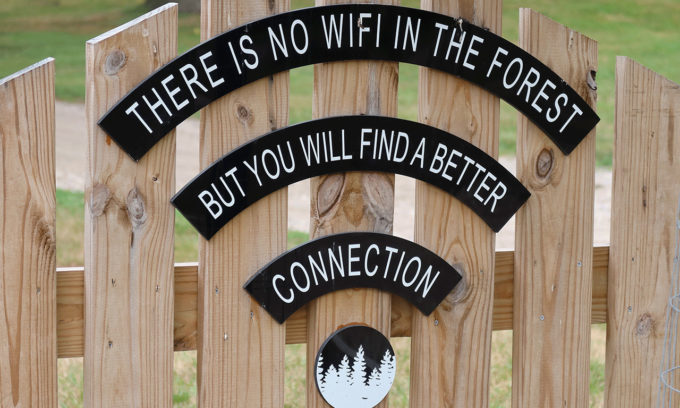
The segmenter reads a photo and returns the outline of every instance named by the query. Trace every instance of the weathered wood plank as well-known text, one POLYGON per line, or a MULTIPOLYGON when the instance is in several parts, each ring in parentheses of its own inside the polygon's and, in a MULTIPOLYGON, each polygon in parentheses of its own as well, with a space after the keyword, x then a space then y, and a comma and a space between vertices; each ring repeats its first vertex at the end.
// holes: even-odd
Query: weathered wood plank
POLYGON ((85 194, 85 313, 84 404, 88 406, 127 407, 159 407, 172 405, 173 336, 173 304, 174 210, 167 199, 173 194, 175 183, 175 132, 168 135, 137 163, 124 153, 97 125, 98 119, 134 86, 149 74, 174 57, 177 51, 177 4, 159 8, 131 22, 87 42, 86 51, 86 110, 88 141, 88 152, 85 194))
MULTIPOLYGON (((311 210, 310 236, 314 238, 333 233, 352 231, 368 231, 392 233, 394 206, 394 174, 367 172, 348 172, 313 178, 310 183, 311 210)), ((347 62, 316 64, 314 70, 313 116, 317 118, 342 114, 369 114, 389 116, 397 116, 398 63, 379 61, 355 61, 347 62)), ((332 293, 310 303, 307 313, 307 407, 328 407, 316 387, 314 377, 316 353, 329 335, 341 327, 351 323, 363 324, 374 328, 390 336, 391 294, 372 289, 356 289, 332 293)), ((398 0, 380 0, 376 1, 353 1, 352 3, 376 3, 398 5, 398 0)), ((316 6, 347 3, 341 0, 316 0, 316 6)), ((387 399, 377 406, 382 407, 387 406, 387 399)), ((352 27, 358 22, 348 22, 352 27)))
MULTIPOLYGON (((459 287, 428 317, 413 313, 410 407, 442 406, 480 407, 488 405, 493 302, 495 234, 479 217, 461 203, 440 190, 421 182, 416 182, 416 197, 415 241, 439 254, 442 258, 461 267, 464 277, 459 287)), ((434 70, 420 68, 419 121, 452 132, 475 145, 493 157, 498 157, 499 99, 471 83, 434 70)), ((461 17, 500 34, 502 0, 451 0, 443 1, 423 0, 421 8, 456 17, 461 17)))
POLYGON ((606 361, 606 407, 647 407, 656 405, 664 338, 664 323, 671 285, 671 276, 675 244, 675 214, 680 183, 680 86, 625 57, 618 57, 616 68, 616 129, 614 151, 611 236, 606 361))
MULTIPOLYGON (((83 355, 84 341, 84 330, 83 307, 84 298, 83 267, 79 268, 58 268, 57 273, 57 333, 59 357, 79 357, 83 355)), ((195 350, 197 338, 197 263, 176 264, 175 271, 175 333, 174 337, 175 351, 195 350)), ((495 262, 493 330, 512 330, 514 252, 510 251, 496 252, 495 262)), ((609 247, 594 247, 593 252, 594 265, 593 277, 592 324, 605 323, 607 302, 607 276, 609 247)), ((391 337, 411 337, 412 306, 398 296, 392 296, 391 337)), ((286 320, 286 344, 306 343, 307 327, 307 309, 303 308, 286 320)))
MULTIPOLYGON (((516 216, 515 281, 513 339, 513 407, 538 407, 587 406, 589 398, 589 362, 593 257, 592 259, 595 153, 595 131, 591 132, 569 156, 564 156, 546 136, 523 116, 519 114, 517 144, 517 177, 533 194, 516 216)), ((591 106, 595 106, 596 92, 587 86, 588 76, 597 69, 597 43, 529 9, 520 9, 520 46, 543 62, 570 84, 591 106)))
MULTIPOLYGON (((199 407, 283 407, 283 386, 285 327, 272 319, 242 288, 243 283, 257 270, 286 249, 287 209, 287 191, 283 188, 252 205, 229 223, 209 241, 200 238, 199 287, 199 338, 198 393, 199 407)), ((246 141, 288 124, 288 73, 284 72, 245 86, 212 103, 201 112, 200 166, 204 168, 219 157, 246 141)), ((204 0, 202 4, 201 25, 201 36, 203 40, 244 23, 289 10, 289 0, 204 0)))
POLYGON ((0 254, 0 368, 0 407, 57 407, 56 291, 55 268, 56 263, 55 236, 55 137, 54 60, 49 58, 0 81, 0 254))

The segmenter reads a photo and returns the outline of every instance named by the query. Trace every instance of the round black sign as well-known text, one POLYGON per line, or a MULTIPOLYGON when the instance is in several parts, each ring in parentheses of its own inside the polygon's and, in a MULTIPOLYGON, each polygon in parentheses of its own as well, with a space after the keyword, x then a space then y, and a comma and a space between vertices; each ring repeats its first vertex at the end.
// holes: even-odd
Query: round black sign
POLYGON ((316 363, 315 380, 319 391, 327 403, 335 408, 373 408, 385 398, 393 383, 396 371, 396 360, 394 351, 389 341, 380 331, 367 326, 356 325, 343 328, 335 332, 326 340, 317 354, 316 363))

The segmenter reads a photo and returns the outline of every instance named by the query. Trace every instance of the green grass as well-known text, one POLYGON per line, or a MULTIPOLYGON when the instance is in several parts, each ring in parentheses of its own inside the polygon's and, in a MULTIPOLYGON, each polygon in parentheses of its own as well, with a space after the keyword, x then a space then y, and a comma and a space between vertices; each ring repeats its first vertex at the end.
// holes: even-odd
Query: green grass
MULTIPOLYGON (((598 112, 602 119, 598 128, 596 157, 599 166, 611 166, 614 125, 614 79, 615 57, 620 54, 629 56, 672 80, 680 81, 680 3, 676 0, 573 0, 567 3, 550 0, 506 0, 503 5, 503 36, 513 42, 517 41, 518 7, 530 7, 594 39, 599 42, 598 97, 598 112)), ((4 0, 0 6, 0 78, 8 75, 48 56, 56 57, 56 94, 58 99, 70 101, 84 101, 85 41, 144 13, 142 0, 4 0)), ((294 123, 311 119, 312 67, 305 67, 291 71, 290 121, 294 123)), ((399 117, 417 121, 417 67, 400 63, 399 117)), ((500 152, 504 155, 514 155, 517 111, 502 102, 500 152)), ((179 20, 179 52, 183 52, 200 42, 199 19, 197 15, 181 14, 179 20)), ((313 5, 312 0, 292 0, 293 8, 313 5)), ((401 4, 415 8, 420 2, 407 0, 401 4)))

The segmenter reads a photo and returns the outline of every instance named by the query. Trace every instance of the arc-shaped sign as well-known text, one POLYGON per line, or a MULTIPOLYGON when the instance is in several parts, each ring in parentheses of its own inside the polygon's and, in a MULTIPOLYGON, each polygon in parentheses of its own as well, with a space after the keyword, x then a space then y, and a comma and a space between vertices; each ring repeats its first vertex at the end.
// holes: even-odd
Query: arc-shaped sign
POLYGON ((254 202, 283 187, 304 179, 331 173, 350 171, 379 171, 401 174, 425 181, 446 191, 457 198, 481 217, 497 233, 531 195, 522 184, 498 162, 477 147, 447 132, 419 123, 395 118, 375 116, 339 116, 306 122, 277 130, 245 144, 213 163, 185 186, 171 199, 172 203, 205 238, 209 239, 232 218, 254 202))
POLYGON ((408 240, 381 233, 354 232, 331 235, 311 241, 279 256, 251 277, 244 287, 274 319, 281 323, 302 306, 315 298, 334 291, 352 288, 375 288, 399 295, 414 305, 425 315, 429 315, 462 279, 461 273, 433 252, 408 240))
POLYGON ((355 4, 307 8, 276 15, 246 24, 210 39, 176 58, 142 82, 101 118, 99 124, 133 159, 138 160, 169 131, 204 106, 239 87, 275 73, 310 64, 346 60, 371 59, 406 62, 436 69, 464 78, 499 96, 525 115, 546 133, 565 154, 570 153, 597 123, 599 118, 586 102, 555 73, 538 60, 520 48, 487 30, 460 19, 422 10, 395 6, 367 4, 355 4))

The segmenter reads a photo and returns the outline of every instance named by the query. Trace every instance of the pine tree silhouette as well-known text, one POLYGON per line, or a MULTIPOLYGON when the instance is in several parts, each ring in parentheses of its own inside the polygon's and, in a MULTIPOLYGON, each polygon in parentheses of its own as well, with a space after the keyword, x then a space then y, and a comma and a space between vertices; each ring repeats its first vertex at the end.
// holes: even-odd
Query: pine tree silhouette
POLYGON ((336 390, 340 383, 338 374, 337 370, 334 365, 331 365, 325 374, 325 384, 327 389, 332 390, 336 390))
POLYGON ((378 404, 387 394, 392 385, 396 369, 396 362, 395 357, 388 348, 384 354, 379 366, 372 369, 369 376, 367 372, 364 347, 360 346, 355 355, 351 365, 348 356, 344 355, 337 369, 332 363, 327 370, 323 370, 323 358, 321 354, 317 363, 316 372, 319 390, 329 404, 334 407, 371 408, 378 404))
POLYGON ((391 386, 391 382, 394 378, 395 377, 396 365, 395 356, 391 354, 390 353, 390 358, 387 364, 387 366, 383 376, 383 378, 386 378, 388 382, 389 380, 388 386, 391 386))
POLYGON ((366 384, 365 376, 366 364, 364 354, 364 350, 361 344, 353 360, 352 370, 351 375, 351 383, 353 389, 359 392, 363 392, 366 384))
POLYGON ((325 374, 323 371, 323 355, 321 354, 320 353, 319 358, 317 364, 316 371, 316 375, 318 383, 319 389, 323 392, 325 389, 325 374))
POLYGON ((379 366, 380 376, 378 382, 378 387, 382 388, 389 384, 394 375, 394 364, 390 362, 393 357, 388 348, 384 354, 379 366), (390 371, 390 364, 392 368, 390 371))
POLYGON ((349 359, 345 354, 338 368, 338 373, 340 385, 346 389, 348 389, 351 382, 350 376, 351 370, 350 372, 349 359))
POLYGON ((376 388, 378 385, 380 381, 380 372, 375 368, 373 368, 370 373, 369 377, 368 378, 368 384, 367 384, 369 388, 376 388))

